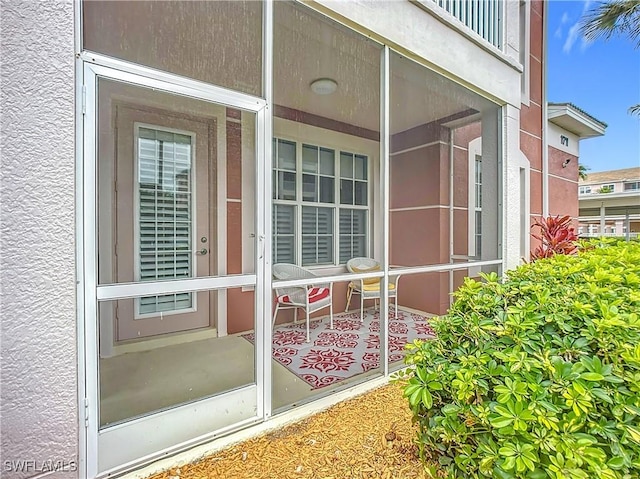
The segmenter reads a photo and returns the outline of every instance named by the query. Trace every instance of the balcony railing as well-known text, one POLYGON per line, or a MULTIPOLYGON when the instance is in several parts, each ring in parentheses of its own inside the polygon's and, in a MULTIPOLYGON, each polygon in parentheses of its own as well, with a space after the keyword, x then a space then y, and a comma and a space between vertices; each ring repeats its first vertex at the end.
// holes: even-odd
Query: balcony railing
POLYGON ((502 36, 504 9, 504 0, 431 0, 448 12, 484 39, 499 49, 502 49, 502 36))
MULTIPOLYGON (((583 233, 579 233, 579 238, 597 238, 601 237, 614 238, 627 238, 627 233, 608 233, 586 232, 583 233)), ((628 234, 630 239, 636 239, 640 238, 640 233, 632 232, 628 234)))

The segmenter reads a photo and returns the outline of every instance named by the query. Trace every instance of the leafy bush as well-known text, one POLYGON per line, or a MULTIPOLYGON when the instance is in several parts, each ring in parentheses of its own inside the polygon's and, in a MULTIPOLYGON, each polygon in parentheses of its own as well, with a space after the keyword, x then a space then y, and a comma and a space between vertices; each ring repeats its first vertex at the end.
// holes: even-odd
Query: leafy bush
POLYGON ((406 370, 410 378, 404 392, 419 427, 418 442, 422 457, 451 478, 634 478, 640 475, 640 243, 611 244, 595 242, 577 255, 558 255, 520 266, 501 281, 495 274, 485 275, 482 283, 467 279, 457 294, 449 314, 434 320, 437 339, 409 344, 406 363, 415 366, 406 370))
POLYGON ((536 218, 531 228, 537 227, 540 228, 540 235, 532 234, 533 237, 541 241, 541 245, 534 250, 531 255, 532 260, 550 257, 556 254, 574 254, 577 250, 577 242, 578 238, 572 225, 572 219, 568 216, 556 216, 545 218, 540 220, 536 218))

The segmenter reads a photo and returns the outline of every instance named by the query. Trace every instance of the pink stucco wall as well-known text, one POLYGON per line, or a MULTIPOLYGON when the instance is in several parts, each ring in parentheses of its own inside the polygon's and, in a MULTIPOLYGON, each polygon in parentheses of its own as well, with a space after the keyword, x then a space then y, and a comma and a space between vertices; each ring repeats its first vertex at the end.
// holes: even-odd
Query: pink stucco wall
MULTIPOLYGON (((543 190, 542 157, 543 150, 542 135, 543 130, 542 115, 542 108, 544 101, 542 93, 543 73, 543 52, 542 47, 544 34, 543 29, 543 18, 545 14, 545 6, 543 1, 538 0, 530 2, 530 51, 528 69, 530 86, 529 97, 530 102, 528 106, 521 105, 520 133, 520 148, 530 162, 530 225, 543 214, 543 190)), ((539 241, 530 236, 530 249, 533 250, 539 245, 539 241)), ((550 205, 554 200, 554 190, 550 188, 549 195, 550 205)), ((523 234, 530 234, 532 230, 523 232, 523 234)))
MULTIPOLYGON (((242 199, 242 125, 237 121, 240 117, 239 111, 227 107, 226 138, 226 177, 227 199, 236 201, 228 201, 226 205, 227 223, 226 253, 227 274, 242 274, 243 242, 242 217, 242 203, 238 201, 242 199)), ((255 296, 253 291, 244 291, 240 288, 227 289, 227 332, 231 334, 254 329, 255 317, 255 296)))
MULTIPOLYGON (((418 266, 449 263, 450 218, 450 156, 449 129, 433 124, 428 124, 394 136, 392 151, 412 150, 392 155, 390 174, 390 264, 397 266, 418 266)), ((453 167, 453 229, 454 255, 468 255, 469 154, 468 149, 469 142, 481 136, 481 123, 477 122, 454 130, 453 167)), ((449 305, 449 273, 435 273, 403 277, 400 282, 399 299, 402 305, 436 314, 445 313, 449 305)), ((455 277, 466 276, 465 272, 457 273, 455 277)))

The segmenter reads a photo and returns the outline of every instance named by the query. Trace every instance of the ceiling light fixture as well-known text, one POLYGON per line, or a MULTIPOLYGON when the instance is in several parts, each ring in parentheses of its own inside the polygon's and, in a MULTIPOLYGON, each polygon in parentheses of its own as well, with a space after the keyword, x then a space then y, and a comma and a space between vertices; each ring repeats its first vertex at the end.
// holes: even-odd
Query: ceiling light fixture
POLYGON ((336 90, 338 85, 337 82, 329 78, 321 78, 313 81, 310 86, 312 91, 316 94, 321 95, 328 95, 334 93, 336 90))

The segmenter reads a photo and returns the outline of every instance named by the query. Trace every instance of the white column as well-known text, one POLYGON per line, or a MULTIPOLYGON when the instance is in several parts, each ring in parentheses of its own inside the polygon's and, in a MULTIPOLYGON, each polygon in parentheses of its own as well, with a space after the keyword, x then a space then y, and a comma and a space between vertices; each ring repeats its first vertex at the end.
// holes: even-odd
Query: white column
MULTIPOLYGON (((529 193, 528 189, 529 179, 529 162, 520 150, 520 110, 510 105, 503 107, 504 122, 501 154, 505 164, 503 168, 503 188, 502 197, 504 202, 502 227, 503 249, 503 257, 506 269, 515 268, 520 262, 521 255, 528 258, 529 242, 529 193), (523 212, 526 216, 525 220, 520 216, 523 212), (522 185, 525 189, 524 194, 521 190, 522 185), (523 179, 524 172, 524 186, 523 179)), ((485 249, 483 233, 483 254, 485 249)), ((483 140, 483 147, 488 141, 483 140)), ((483 162, 485 152, 483 150, 483 162)))
POLYGON ((616 222, 615 220, 614 233, 617 235, 615 236, 619 236, 623 234, 624 232, 623 228, 624 222, 623 220, 617 220, 616 222))
POLYGON ((600 224, 599 235, 603 235, 605 231, 605 208, 604 203, 601 203, 600 210, 600 224))
POLYGON ((630 221, 629 212, 627 209, 625 216, 626 231, 625 236, 627 242, 631 241, 630 240, 630 221))

